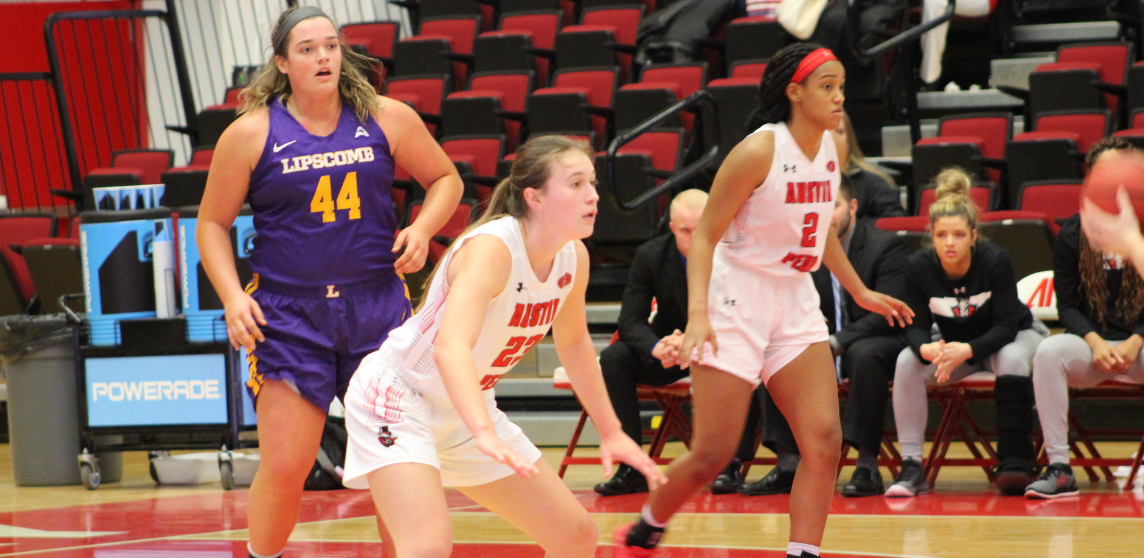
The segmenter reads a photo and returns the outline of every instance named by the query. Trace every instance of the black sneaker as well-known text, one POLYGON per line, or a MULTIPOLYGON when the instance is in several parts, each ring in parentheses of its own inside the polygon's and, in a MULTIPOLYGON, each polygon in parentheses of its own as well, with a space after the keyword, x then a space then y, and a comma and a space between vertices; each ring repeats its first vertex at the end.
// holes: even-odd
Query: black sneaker
POLYGON ((1076 482, 1075 476, 1072 469, 1068 464, 1060 463, 1053 463, 1047 467, 1037 480, 1027 486, 1023 495, 1030 499, 1053 499, 1078 495, 1079 491, 1076 482))
POLYGON ((1027 487, 1036 479, 1039 468, 1035 462, 1021 458, 1009 458, 1003 460, 993 468, 996 483, 1001 493, 1008 496, 1017 496, 1025 494, 1027 487))
POLYGON ((930 488, 926 479, 926 473, 920 460, 912 459, 903 459, 902 463, 901 470, 893 485, 886 491, 885 496, 890 497, 912 497, 918 494, 928 492, 930 488))
POLYGON ((872 470, 866 467, 857 467, 855 470, 849 483, 844 486, 841 494, 845 497, 862 497, 880 495, 885 491, 882 477, 880 471, 876 470, 872 470))
POLYGON ((595 492, 603 496, 613 496, 648 492, 648 487, 646 479, 641 473, 626 464, 620 464, 616 472, 612 478, 607 481, 597 484, 594 488, 595 492))
POLYGON ((751 483, 745 483, 739 487, 738 492, 748 496, 759 496, 785 494, 789 494, 792 489, 795 472, 791 471, 785 471, 776 466, 765 476, 758 481, 751 483))
POLYGON ((741 473, 741 463, 737 458, 729 464, 725 470, 716 477, 711 486, 711 492, 714 494, 728 494, 735 493, 742 484, 743 480, 741 473))

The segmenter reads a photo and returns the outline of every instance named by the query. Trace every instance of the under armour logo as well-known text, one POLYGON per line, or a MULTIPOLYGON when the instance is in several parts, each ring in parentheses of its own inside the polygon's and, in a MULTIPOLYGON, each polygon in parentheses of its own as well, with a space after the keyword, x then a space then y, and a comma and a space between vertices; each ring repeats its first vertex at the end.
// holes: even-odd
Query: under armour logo
POLYGON ((955 295, 965 295, 967 291, 967 287, 960 287, 958 288, 954 288, 953 291, 955 295))
POLYGON ((363 126, 358 126, 354 136, 356 140, 356 138, 364 136, 367 137, 371 137, 369 133, 365 130, 363 126))
POLYGON ((516 290, 518 293, 525 289, 522 282, 518 282, 518 286, 516 290))
POLYGON ((783 167, 783 172, 797 172, 797 165, 788 165, 784 164, 783 167))
POLYGON ((725 297, 723 303, 728 306, 732 306, 732 307, 736 305, 736 300, 734 299, 729 298, 725 297))
POLYGON ((382 426, 379 431, 378 439, 381 444, 385 447, 390 447, 394 445, 397 438, 397 436, 394 436, 389 430, 389 426, 382 426))
POLYGON ((340 291, 335 291, 335 285, 327 285, 327 289, 326 298, 336 298, 340 296, 340 291))

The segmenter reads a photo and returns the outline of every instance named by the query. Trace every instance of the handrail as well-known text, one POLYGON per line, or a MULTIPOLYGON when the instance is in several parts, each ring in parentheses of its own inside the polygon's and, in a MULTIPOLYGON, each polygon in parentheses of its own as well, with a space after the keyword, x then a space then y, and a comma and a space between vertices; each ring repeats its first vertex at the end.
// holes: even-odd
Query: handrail
POLYGON ((956 0, 948 0, 948 4, 945 11, 941 16, 912 27, 893 37, 867 50, 861 51, 861 53, 864 57, 871 58, 875 57, 897 48, 908 42, 918 38, 922 34, 949 21, 953 17, 956 6, 956 0))
POLYGON ((717 107, 712 96, 705 90, 699 90, 671 106, 666 108, 630 130, 618 136, 610 143, 606 153, 606 162, 608 178, 608 193, 622 210, 632 211, 657 198, 665 192, 690 179, 707 168, 717 159, 720 148, 717 142, 697 160, 676 172, 660 184, 629 201, 619 200, 615 168, 615 159, 619 149, 672 116, 699 104, 705 105, 710 111, 712 123, 704 125, 712 128, 715 138, 720 137, 719 123, 717 115, 717 107))

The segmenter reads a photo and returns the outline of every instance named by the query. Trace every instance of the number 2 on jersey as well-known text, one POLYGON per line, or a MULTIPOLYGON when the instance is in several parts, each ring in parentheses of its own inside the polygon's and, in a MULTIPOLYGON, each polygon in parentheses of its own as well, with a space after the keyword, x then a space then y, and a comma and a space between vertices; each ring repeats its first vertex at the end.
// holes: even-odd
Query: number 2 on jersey
POLYGON ((339 210, 349 210, 349 220, 360 219, 361 215, 360 207, 361 203, 358 194, 356 171, 347 173, 336 199, 336 207, 332 192, 330 175, 323 175, 320 179, 311 202, 311 213, 322 213, 323 224, 336 221, 335 207, 339 210))
POLYGON ((531 347, 537 343, 544 335, 536 335, 529 338, 521 336, 511 338, 505 348, 494 361, 491 366, 496 367, 510 367, 515 365, 531 347))
POLYGON ((816 230, 818 225, 819 217, 818 213, 812 213, 814 212, 805 214, 804 221, 803 235, 801 245, 803 247, 811 248, 815 246, 816 236, 816 230))

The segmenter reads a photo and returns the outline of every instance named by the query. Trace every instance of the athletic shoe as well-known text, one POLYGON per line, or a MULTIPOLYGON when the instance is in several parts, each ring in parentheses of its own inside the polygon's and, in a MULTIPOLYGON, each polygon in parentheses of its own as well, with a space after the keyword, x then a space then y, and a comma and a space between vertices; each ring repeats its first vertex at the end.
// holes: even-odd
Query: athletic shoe
POLYGON ((603 496, 614 496, 648 492, 648 486, 645 477, 639 472, 627 464, 620 464, 612 478, 607 481, 599 483, 594 487, 594 491, 603 496))
POLYGON ((926 479, 926 473, 920 460, 912 459, 903 459, 901 469, 894 483, 884 494, 888 497, 912 497, 918 494, 928 492, 930 488, 926 479))
POLYGON ((745 483, 738 489, 739 493, 749 496, 759 496, 785 494, 789 494, 792 489, 795 472, 785 471, 776 466, 765 476, 758 481, 751 483, 745 483))
POLYGON ((656 549, 649 549, 636 546, 628 546, 627 542, 628 534, 637 523, 631 523, 618 526, 613 533, 613 549, 612 556, 615 558, 651 558, 656 554, 656 549))
POLYGON ((857 467, 855 470, 849 483, 845 485, 842 491, 843 497, 858 497, 873 496, 882 494, 885 490, 882 477, 880 471, 870 469, 866 467, 857 467))
POLYGON ((731 494, 736 492, 743 482, 743 478, 741 474, 741 463, 738 459, 734 459, 725 470, 716 477, 711 486, 711 492, 714 494, 731 494))
POLYGON ((1038 466, 1034 461, 1021 458, 1007 458, 998 463, 993 469, 996 484, 1003 495, 1012 496, 1018 496, 1024 494, 1028 486, 1037 478, 1038 466))
POLYGON ((1053 463, 1046 468, 1039 478, 1027 487, 1024 494, 1028 499, 1053 499, 1078 495, 1079 491, 1073 471, 1068 464, 1060 463, 1053 463))

